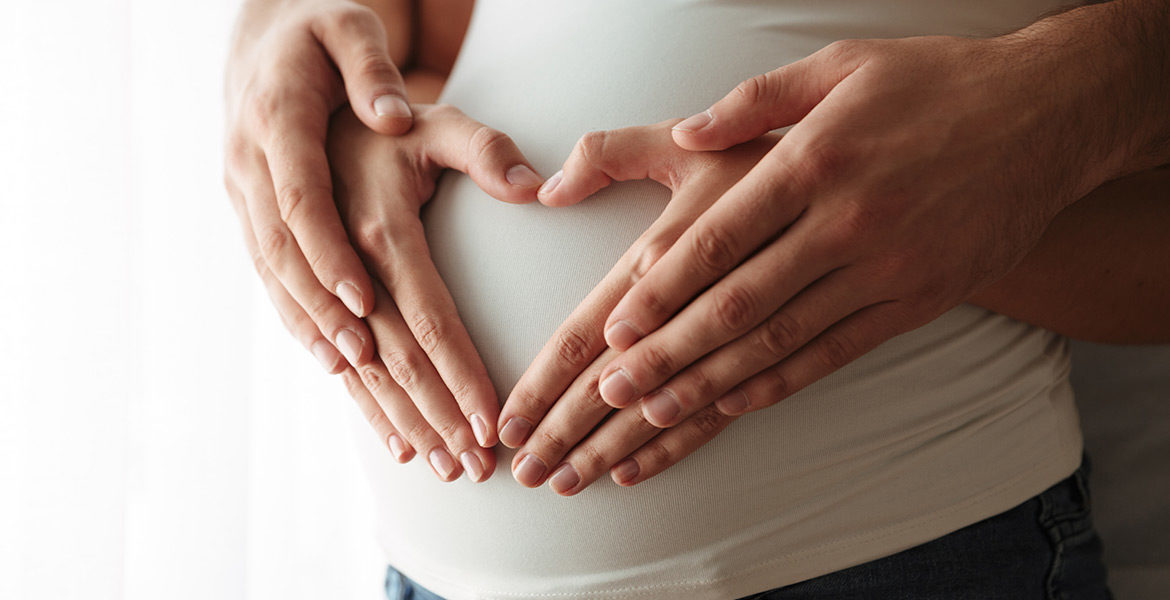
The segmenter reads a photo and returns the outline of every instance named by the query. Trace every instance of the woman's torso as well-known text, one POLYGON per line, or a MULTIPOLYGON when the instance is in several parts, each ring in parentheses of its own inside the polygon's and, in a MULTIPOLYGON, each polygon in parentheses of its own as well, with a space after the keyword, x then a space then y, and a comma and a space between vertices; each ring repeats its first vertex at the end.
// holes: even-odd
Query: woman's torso
MULTIPOLYGON (((503 471, 484 484, 440 484, 423 464, 399 466, 366 434, 361 438, 380 516, 379 537, 395 567, 447 598, 731 598, 798 581, 902 550, 1010 508, 1072 472, 1080 460, 1080 438, 1068 385, 1065 341, 1052 334, 965 304, 928 325, 891 341, 844 369, 771 409, 743 417, 684 462, 634 488, 620 488, 605 478, 572 499, 522 487, 503 471)), ((442 100, 509 134, 543 174, 557 170, 580 134, 593 130, 651 123, 700 111, 743 79, 808 55, 835 39, 926 34, 994 35, 1024 25, 1052 6, 1050 2, 738 1, 601 0, 553 2, 481 0, 442 100)), ((575 207, 515 206, 494 201, 462 175, 446 175, 423 217, 435 259, 502 399, 553 331, 663 208, 667 190, 647 181, 616 185, 575 207)))

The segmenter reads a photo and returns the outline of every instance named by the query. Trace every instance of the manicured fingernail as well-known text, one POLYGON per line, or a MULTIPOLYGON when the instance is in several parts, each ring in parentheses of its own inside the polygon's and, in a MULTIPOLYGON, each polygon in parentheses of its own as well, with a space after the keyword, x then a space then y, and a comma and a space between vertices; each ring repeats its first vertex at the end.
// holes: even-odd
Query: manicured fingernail
POLYGON ((625 320, 620 320, 606 330, 604 335, 607 345, 615 349, 624 351, 635 344, 635 343, 644 336, 631 324, 625 320))
POLYGON ((520 446, 524 443, 532 429, 532 425, 527 420, 518 417, 514 417, 509 419, 499 433, 500 441, 510 448, 516 448, 520 446))
POLYGON ((516 165, 507 170, 505 175, 508 182, 513 185, 526 188, 534 187, 541 184, 542 180, 539 175, 526 165, 516 165))
POLYGON ((315 341, 311 346, 311 352, 327 373, 333 373, 337 365, 337 355, 332 345, 323 339, 315 341))
POLYGON ((517 466, 514 472, 514 476, 517 481, 525 486, 532 487, 538 485, 546 471, 547 467, 541 460, 530 454, 526 454, 517 466))
POLYGON ((581 479, 575 468, 570 464, 566 463, 557 469, 553 474, 549 482, 550 487, 558 494, 563 494, 571 490, 579 484, 581 479))
POLYGON ((629 405, 636 397, 636 389, 627 373, 622 369, 618 369, 605 378, 598 387, 603 399, 610 405, 621 408, 629 405))
POLYGON ((713 120, 713 115, 709 109, 705 111, 692 116, 677 124, 672 129, 677 131, 692 132, 703 128, 713 120))
POLYGON ((401 97, 392 94, 381 96, 374 100, 373 107, 377 116, 385 116, 397 118, 410 118, 412 113, 408 104, 401 97))
POLYGON ((611 469, 611 478, 620 485, 628 484, 637 477, 640 472, 640 468, 637 462, 633 459, 626 459, 611 469))
POLYGON ((361 353, 362 347, 362 340, 356 333, 349 329, 343 329, 336 335, 336 345, 351 365, 357 366, 361 353))
POLYGON ((563 170, 559 170, 548 179, 543 184, 538 191, 538 195, 542 197, 546 197, 551 194, 563 179, 563 170))
POLYGON ((723 413, 729 415, 739 415, 747 411, 749 403, 745 393, 741 390, 735 390, 716 401, 716 407, 723 413))
POLYGON ((337 285, 336 293, 351 312, 356 316, 360 318, 365 316, 364 308, 362 298, 360 293, 356 286, 347 282, 343 282, 337 285))
POLYGON ((483 479, 484 470, 481 462, 478 457, 470 452, 463 452, 460 457, 460 461, 472 481, 479 482, 483 479))
POLYGON ((407 449, 404 443, 397 434, 390 434, 388 437, 388 446, 391 451, 399 462, 405 462, 407 453, 407 449))
POLYGON ((437 448, 432 450, 428 457, 430 463, 433 468, 440 476, 445 481, 449 480, 456 467, 455 463, 449 454, 443 449, 437 448))
POLYGON ((664 390, 656 393, 643 401, 643 414, 648 422, 658 427, 667 427, 671 426, 681 410, 680 406, 676 398, 668 391, 664 390))
POLYGON ((477 414, 473 414, 470 419, 470 423, 474 434, 478 443, 481 447, 488 447, 488 432, 486 422, 477 414))

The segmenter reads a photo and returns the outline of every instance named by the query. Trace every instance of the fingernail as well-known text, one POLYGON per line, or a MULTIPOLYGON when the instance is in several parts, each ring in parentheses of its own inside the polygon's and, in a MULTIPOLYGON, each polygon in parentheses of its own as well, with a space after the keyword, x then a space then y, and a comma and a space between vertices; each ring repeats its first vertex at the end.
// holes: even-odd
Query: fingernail
POLYGON ((580 477, 575 468, 570 464, 566 463, 556 470, 550 479, 549 484, 554 491, 559 494, 563 494, 571 490, 580 483, 580 477))
POLYGON ((351 312, 356 316, 360 318, 365 316, 361 294, 354 284, 347 282, 343 282, 337 285, 336 293, 351 312))
POLYGON ((739 415, 747 411, 749 403, 745 393, 741 390, 735 390, 716 401, 716 407, 723 413, 729 415, 739 415))
POLYGON ((605 378, 598 387, 603 399, 610 405, 621 408, 629 405, 636 397, 636 389, 628 375, 623 369, 618 369, 605 378))
POLYGON ((375 114, 380 117, 385 116, 397 118, 410 118, 412 115, 409 105, 401 97, 390 94, 381 96, 375 99, 373 105, 375 114))
POLYGON ((337 355, 331 344, 324 339, 315 341, 311 346, 311 352, 327 373, 333 373, 337 364, 337 355))
POLYGON ((477 414, 473 414, 470 419, 470 423, 474 434, 478 443, 481 447, 488 447, 488 432, 486 422, 477 414))
POLYGON ((391 451, 399 462, 405 462, 405 459, 407 452, 406 446, 397 434, 390 434, 388 437, 388 446, 391 451))
POLYGON ((527 420, 518 417, 514 417, 509 419, 499 433, 500 440, 507 446, 513 448, 519 447, 524 443, 532 429, 532 425, 527 420))
POLYGON ((470 452, 465 452, 461 454, 460 461, 472 481, 477 482, 481 482, 484 472, 481 461, 475 455, 470 452))
POLYGON ((428 457, 430 463, 433 468, 440 476, 445 481, 449 480, 456 467, 455 463, 449 454, 443 449, 437 448, 432 450, 428 457))
POLYGON ((542 185, 538 191, 538 196, 546 197, 551 194, 563 179, 563 170, 559 170, 554 174, 542 185))
POLYGON ((623 351, 634 345, 643 335, 626 320, 620 320, 606 330, 604 335, 607 343, 610 347, 623 351))
POLYGON ((637 462, 633 459, 626 459, 614 467, 611 471, 611 476, 616 483, 621 484, 627 484, 636 478, 640 472, 640 468, 637 462))
POLYGON ((356 333, 349 329, 343 329, 336 335, 336 345, 351 365, 356 366, 360 357, 362 348, 362 343, 361 339, 356 333))
POLYGON ((508 182, 513 185, 526 188, 534 187, 541 184, 542 180, 539 175, 526 165, 515 165, 508 170, 505 175, 508 182))
POLYGON ((709 109, 705 111, 692 116, 677 124, 672 129, 677 131, 692 132, 703 128, 713 120, 713 115, 709 109))
POLYGON ((517 466, 514 472, 514 478, 520 483, 529 487, 537 486, 547 469, 546 465, 542 461, 531 454, 526 454, 517 466))
POLYGON ((643 401, 643 413, 647 421, 658 427, 667 427, 671 426, 681 410, 679 403, 669 391, 664 390, 656 393, 643 401))

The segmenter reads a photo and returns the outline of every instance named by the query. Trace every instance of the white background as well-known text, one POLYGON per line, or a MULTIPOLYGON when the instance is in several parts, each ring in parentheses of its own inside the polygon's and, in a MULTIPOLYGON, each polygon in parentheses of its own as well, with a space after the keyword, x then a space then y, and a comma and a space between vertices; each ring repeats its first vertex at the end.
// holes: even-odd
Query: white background
MULTIPOLYGON (((382 565, 371 536, 369 499, 351 445, 353 409, 339 382, 322 374, 313 359, 285 334, 252 273, 221 183, 222 69, 237 1, 7 2, 0 24, 0 422, 0 599, 357 599, 378 599, 382 565), (287 366, 278 374, 263 370, 274 364, 287 366)), ((1170 501, 1165 457, 1170 455, 1170 350, 1080 347, 1076 369, 1092 448, 1097 454, 1098 516, 1115 569, 1119 599, 1157 598, 1169 586, 1170 522, 1156 512, 1170 501)))
POLYGON ((222 69, 238 1, 5 2, 0 24, 0 428, 0 599, 378 599, 383 566, 370 533, 368 492, 352 450, 352 404, 339 382, 324 375, 313 358, 285 333, 253 274, 222 184, 222 69), (275 377, 252 365, 293 364, 275 377), (261 353, 278 355, 277 360, 253 361, 261 353))

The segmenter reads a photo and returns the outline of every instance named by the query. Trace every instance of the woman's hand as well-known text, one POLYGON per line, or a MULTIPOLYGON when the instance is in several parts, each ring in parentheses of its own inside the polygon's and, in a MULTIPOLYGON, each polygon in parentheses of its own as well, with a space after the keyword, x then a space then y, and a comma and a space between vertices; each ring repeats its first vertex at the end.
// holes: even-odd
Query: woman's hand
MULTIPOLYGON (((619 354, 607 348, 601 331, 606 317, 622 296, 723 192, 744 176, 779 138, 771 135, 721 152, 690 152, 679 149, 670 139, 672 121, 655 125, 586 134, 576 146, 559 177, 555 176, 541 189, 540 200, 552 206, 577 202, 615 180, 654 179, 672 190, 672 198, 660 217, 645 231, 594 290, 564 322, 518 382, 500 414, 500 440, 510 447, 524 446, 516 455, 511 468, 518 482, 533 487, 550 478, 553 490, 566 495, 576 494, 633 452, 639 461, 619 465, 612 476, 627 486, 655 475, 694 448, 709 440, 733 419, 712 408, 696 412, 665 432, 647 421, 637 405, 614 412, 600 397, 597 385, 599 372, 619 354)), ((691 381, 700 388, 707 382, 691 381)))
MULTIPOLYGON (((376 303, 367 320, 377 347, 377 357, 365 365, 347 370, 346 384, 377 432, 400 460, 408 460, 414 449, 424 454, 440 478, 451 481, 460 474, 454 456, 474 481, 482 481, 494 470, 494 454, 484 449, 494 446, 499 405, 488 375, 461 321, 452 298, 431 261, 419 215, 420 208, 431 196, 440 173, 448 167, 467 173, 482 189, 499 200, 517 203, 534 201, 541 179, 509 138, 446 105, 416 105, 414 127, 406 134, 392 138, 371 131, 345 108, 331 122, 327 146, 339 213, 359 253, 375 277, 376 303)), ((306 331, 312 327, 306 316, 302 321, 306 331)))
POLYGON ((374 307, 374 291, 369 277, 346 236, 334 205, 324 145, 330 115, 347 100, 360 119, 370 128, 384 134, 401 134, 411 127, 412 117, 392 54, 403 60, 409 47, 410 15, 405 13, 395 22, 396 39, 389 40, 377 12, 349 0, 301 0, 280 3, 253 1, 245 5, 235 36, 226 85, 228 117, 225 183, 243 229, 244 238, 255 266, 286 323, 307 314, 320 331, 300 338, 328 371, 339 372, 344 366, 339 349, 351 365, 362 365, 373 356, 372 338, 361 318, 374 307))
POLYGON ((618 303, 604 324, 607 344, 623 353, 601 371, 600 395, 611 407, 624 407, 647 395, 642 408, 652 424, 671 427, 707 403, 698 385, 745 381, 727 389, 715 405, 726 415, 738 415, 772 405, 847 364, 888 339, 929 322, 1003 276, 1033 248, 1056 213, 1107 179, 1153 159, 1131 153, 1129 136, 1082 117, 1109 110, 1100 100, 1102 81, 1066 55, 1051 57, 1052 46, 1019 35, 993 41, 937 37, 839 42, 808 58, 745 82, 705 112, 676 125, 673 139, 688 150, 717 150, 783 126, 797 123, 754 169, 709 208, 618 303))

